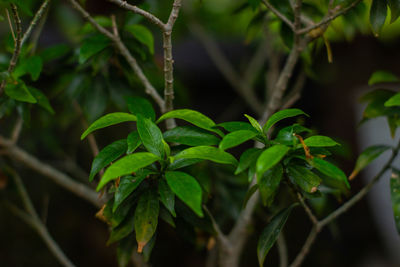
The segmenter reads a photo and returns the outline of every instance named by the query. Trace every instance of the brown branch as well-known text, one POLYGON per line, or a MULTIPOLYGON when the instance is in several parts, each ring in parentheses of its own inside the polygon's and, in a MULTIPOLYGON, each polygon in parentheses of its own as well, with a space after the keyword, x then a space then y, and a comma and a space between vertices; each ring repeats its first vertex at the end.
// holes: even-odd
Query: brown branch
POLYGON ((279 254, 280 263, 280 267, 287 267, 288 265, 288 255, 287 246, 283 231, 282 230, 278 237, 277 242, 277 246, 279 254))
POLYGON ((209 210, 206 205, 203 205, 203 208, 206 212, 210 218, 214 229, 216 233, 216 238, 221 245, 229 247, 230 246, 229 241, 225 235, 220 228, 212 214, 209 210))
POLYGON ((23 123, 23 119, 19 116, 15 124, 11 134, 11 140, 14 144, 17 143, 18 140, 21 132, 22 130, 23 123))
POLYGON ((303 208, 307 214, 311 221, 314 225, 318 225, 318 220, 314 214, 313 213, 311 209, 306 203, 303 197, 300 193, 297 193, 297 196, 303 208))
POLYGON ((292 264, 289 265, 289 267, 297 267, 301 265, 305 258, 308 254, 312 245, 321 229, 316 225, 314 225, 303 246, 301 250, 297 256, 296 257, 292 264))
POLYGON ((22 38, 21 42, 21 46, 25 43, 30 36, 33 30, 39 21, 45 13, 50 2, 50 0, 45 0, 42 4, 38 10, 35 14, 28 28, 25 32, 22 38))

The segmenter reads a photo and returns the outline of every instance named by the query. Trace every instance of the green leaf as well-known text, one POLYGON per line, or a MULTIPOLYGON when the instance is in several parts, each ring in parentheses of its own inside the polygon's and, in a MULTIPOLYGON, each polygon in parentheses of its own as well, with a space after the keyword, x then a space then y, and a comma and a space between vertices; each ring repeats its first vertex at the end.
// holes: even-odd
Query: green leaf
POLYGON ((199 217, 203 217, 202 206, 201 208, 202 198, 202 192, 201 187, 195 178, 184 172, 168 171, 165 175, 168 184, 171 189, 177 196, 180 199, 196 213, 199 217))
POLYGON ((296 184, 303 190, 308 193, 315 193, 318 189, 317 187, 320 185, 321 181, 320 177, 308 169, 304 167, 296 165, 289 165, 286 170, 289 177, 292 182, 296 184))
POLYGON ((151 121, 155 121, 155 119, 156 115, 152 105, 151 102, 144 98, 138 97, 128 97, 125 99, 129 110, 132 114, 136 115, 140 114, 144 117, 153 120, 151 121))
POLYGON ((154 189, 150 189, 143 193, 139 200, 135 211, 134 218, 134 223, 136 235, 136 239, 138 244, 138 252, 141 253, 144 247, 151 239, 155 233, 157 226, 158 222, 159 208, 159 202, 158 198, 157 193, 154 189))
POLYGON ((329 147, 333 146, 340 145, 340 144, 336 142, 332 139, 330 137, 315 135, 317 136, 312 136, 304 140, 305 145, 309 147, 329 147))
POLYGON ((378 36, 385 22, 387 15, 387 0, 373 0, 370 11, 370 22, 373 30, 375 34, 375 36, 378 36))
POLYGON ((170 212, 165 209, 165 208, 162 207, 160 208, 159 217, 167 223, 174 228, 176 228, 176 225, 172 216, 170 212))
POLYGON ((400 1, 398 0, 388 0, 388 4, 390 8, 391 12, 391 23, 395 22, 398 18, 400 15, 400 1))
POLYGON ((102 169, 109 165, 112 162, 117 159, 121 156, 126 153, 127 148, 127 144, 126 139, 122 139, 114 142, 102 149, 99 153, 94 159, 92 163, 92 165, 89 177, 89 181, 92 181, 97 173, 102 169))
POLYGON ((88 135, 94 131, 100 129, 113 125, 118 124, 123 122, 136 121, 137 121, 137 117, 134 115, 127 113, 118 112, 114 113, 111 113, 104 116, 100 118, 91 124, 87 130, 82 134, 81 139, 82 140, 88 135))
POLYGON ((283 169, 281 165, 282 164, 279 164, 267 171, 261 176, 257 176, 257 182, 262 201, 264 206, 270 206, 272 203, 274 199, 278 189, 283 176, 283 169))
POLYGON ((361 102, 368 102, 368 104, 366 108, 363 113, 363 115, 364 119, 368 119, 375 118, 381 116, 387 115, 391 115, 393 112, 394 107, 390 108, 385 107, 384 105, 386 101, 390 99, 394 94, 395 96, 395 92, 389 90, 383 89, 378 89, 368 93, 361 98, 361 102))
POLYGON ((300 134, 304 132, 310 133, 312 131, 311 130, 302 126, 298 124, 293 124, 295 125, 288 126, 281 129, 274 140, 275 141, 284 145, 290 146, 294 146, 298 143, 298 139, 292 134, 300 134))
POLYGON ((383 153, 392 148, 390 146, 380 145, 373 145, 375 146, 371 146, 366 149, 359 155, 355 165, 354 169, 349 177, 350 180, 354 179, 357 174, 366 167, 373 161, 383 153))
POLYGON ((311 161, 311 165, 319 171, 327 176, 339 181, 343 182, 346 184, 347 188, 350 188, 350 185, 346 176, 343 171, 336 166, 329 162, 319 158, 314 158, 312 162, 311 161))
POLYGON ((132 253, 136 245, 135 240, 135 239, 130 236, 128 236, 119 242, 117 249, 117 254, 118 266, 121 267, 127 267, 129 263, 131 260, 132 253))
POLYGON ((142 143, 142 142, 139 135, 138 131, 133 131, 128 135, 127 139, 127 143, 128 147, 127 152, 129 154, 133 153, 142 143))
POLYGON ((207 146, 216 145, 220 143, 220 139, 212 134, 200 128, 195 127, 191 126, 179 126, 167 131, 163 134, 165 141, 173 143, 177 143, 192 146, 207 146))
POLYGON ((251 186, 249 190, 247 191, 243 202, 242 209, 244 209, 246 207, 249 200, 254 194, 257 190, 258 188, 258 184, 254 184, 256 185, 251 186))
POLYGON ((384 103, 384 105, 385 107, 400 106, 400 93, 397 93, 384 103))
POLYGON ((39 54, 43 62, 46 62, 54 60, 60 58, 64 56, 71 50, 69 46, 66 44, 58 44, 49 47, 41 51, 39 54))
POLYGON ((137 129, 142 142, 146 149, 150 152, 156 155, 160 158, 164 158, 164 149, 163 138, 162 133, 155 123, 154 123, 149 119, 144 117, 140 114, 137 114, 137 129))
POLYGON ((112 229, 109 240, 107 241, 107 245, 109 245, 122 239, 132 233, 134 229, 134 216, 130 216, 129 218, 124 221, 124 223, 120 224, 120 225, 113 229, 112 229))
POLYGON ((24 82, 19 80, 14 80, 16 81, 11 81, 6 83, 5 90, 5 94, 9 96, 11 98, 19 101, 31 103, 37 103, 37 101, 28 89, 24 82))
POLYGON ((257 172, 257 176, 262 176, 264 172, 265 172, 273 167, 282 160, 282 158, 286 155, 289 150, 289 147, 282 145, 278 144, 264 150, 258 158, 256 165, 257 172))
POLYGON ((248 0, 249 4, 252 8, 254 10, 256 10, 259 5, 261 4, 261 0, 248 0))
POLYGON ((214 128, 216 125, 211 119, 199 112, 193 110, 185 109, 178 109, 166 113, 161 116, 157 121, 157 123, 159 123, 164 120, 172 118, 181 119, 186 121, 198 127, 218 134, 223 136, 223 133, 219 130, 214 128))
POLYGON ((254 137, 258 134, 253 131, 245 130, 240 130, 228 134, 224 137, 219 145, 219 148, 223 150, 234 147, 254 138, 254 137))
POLYGON ((191 158, 182 158, 180 159, 176 159, 169 165, 167 169, 170 170, 174 170, 183 168, 200 162, 204 160, 205 159, 191 158))
POLYGON ((256 132, 263 133, 261 126, 256 119, 252 117, 249 115, 245 114, 244 116, 247 118, 254 129, 258 131, 256 132))
POLYGON ((380 71, 375 71, 371 76, 368 82, 368 85, 374 85, 380 83, 392 83, 399 82, 400 80, 397 76, 390 72, 382 70, 378 70, 380 71))
POLYGON ((126 176, 122 178, 117 189, 116 190, 114 200, 113 208, 113 212, 115 212, 122 202, 138 187, 147 176, 149 172, 145 172, 142 174, 134 177, 132 176, 126 176))
POLYGON ((235 172, 235 176, 236 175, 242 172, 248 168, 249 168, 252 163, 258 158, 262 151, 261 149, 255 148, 251 148, 247 150, 241 155, 238 166, 235 172))
POLYGON ((137 40, 143 44, 148 47, 150 53, 154 55, 154 40, 152 32, 149 30, 144 26, 136 24, 132 25, 129 25, 125 26, 125 30, 131 33, 137 40))
POLYGON ((390 182, 391 199, 395 222, 396 228, 399 234, 400 234, 400 183, 399 172, 394 170, 391 177, 390 182))
MULTIPOLYGON (((93 18, 95 22, 97 22, 100 26, 105 27, 112 27, 112 22, 110 18, 105 16, 97 16, 93 18)), ((80 30, 82 34, 86 34, 91 32, 95 32, 96 30, 92 25, 91 23, 87 22, 82 28, 81 30, 80 30)))
POLYGON ((79 63, 81 64, 85 63, 88 59, 97 54, 103 50, 110 45, 111 41, 105 36, 101 34, 96 34, 84 40, 80 49, 79 56, 79 63))
POLYGON ((175 208, 175 195, 174 193, 168 185, 166 181, 164 179, 160 179, 159 182, 158 187, 160 199, 163 204, 171 214, 175 217, 176 217, 175 208))
POLYGON ((253 131, 257 133, 258 131, 254 129, 254 127, 250 124, 246 122, 234 121, 232 122, 227 122, 218 124, 217 126, 220 127, 224 128, 225 130, 229 132, 233 132, 241 130, 246 130, 253 131))
POLYGON ((276 241, 289 216, 291 211, 295 205, 290 206, 290 207, 283 210, 277 214, 263 231, 259 239, 257 249, 258 260, 260 266, 263 266, 266 257, 269 251, 272 247, 276 241))
POLYGON ((156 155, 146 152, 138 152, 140 153, 131 154, 126 156, 112 164, 105 172, 99 183, 97 187, 97 192, 109 182, 121 176, 125 176, 137 171, 142 168, 143 168, 160 159, 156 155))
POLYGON ((50 103, 48 99, 41 91, 37 89, 32 87, 28 87, 29 92, 32 94, 37 101, 37 104, 46 110, 51 114, 54 114, 55 112, 50 103))
POLYGON ((237 160, 230 154, 217 148, 209 146, 196 146, 198 147, 194 147, 186 149, 182 151, 176 155, 174 157, 175 160, 182 159, 200 159, 209 160, 217 163, 237 165, 237 160))
POLYGON ((38 79, 42 70, 43 64, 41 57, 37 56, 32 56, 32 57, 21 60, 21 62, 17 67, 13 73, 14 77, 18 78, 26 74, 30 74, 32 80, 35 81, 38 79))
POLYGON ((263 130, 264 130, 265 133, 267 133, 273 125, 282 120, 287 118, 294 117, 300 115, 304 115, 309 116, 301 110, 299 109, 284 109, 286 110, 279 111, 272 115, 270 117, 264 126, 263 130))

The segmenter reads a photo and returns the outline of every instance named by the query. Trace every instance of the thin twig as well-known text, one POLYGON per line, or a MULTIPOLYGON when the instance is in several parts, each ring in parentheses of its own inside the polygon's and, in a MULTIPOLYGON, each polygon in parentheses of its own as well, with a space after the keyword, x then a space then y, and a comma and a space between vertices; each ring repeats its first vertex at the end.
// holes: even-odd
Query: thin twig
POLYGON ((23 122, 23 120, 21 116, 19 116, 15 124, 11 134, 11 141, 15 144, 16 144, 19 138, 20 134, 22 130, 23 122))
POLYGON ((215 219, 212 214, 209 210, 206 205, 203 205, 203 208, 206 212, 210 218, 214 229, 217 235, 216 236, 217 240, 223 245, 225 246, 229 246, 229 241, 225 235, 220 228, 218 224, 215 220, 215 219))
POLYGON ((301 204, 311 221, 314 225, 318 225, 318 220, 314 214, 313 213, 310 207, 308 206, 303 197, 300 193, 297 193, 297 196, 301 204))
POLYGON ((314 225, 303 246, 301 250, 293 262, 289 267, 299 267, 302 263, 309 252, 311 247, 315 240, 320 230, 317 225, 314 225))
POLYGON ((15 43, 16 40, 15 33, 14 34, 13 23, 12 25, 10 14, 7 8, 5 10, 7 19, 9 26, 11 34, 15 43))
POLYGON ((28 28, 25 32, 22 38, 21 42, 21 46, 25 43, 30 36, 32 32, 36 25, 45 13, 49 4, 51 0, 45 0, 42 4, 38 10, 35 14, 28 28))
POLYGON ((267 8, 272 12, 280 19, 285 23, 293 30, 294 30, 294 24, 283 14, 277 9, 267 0, 262 0, 262 1, 267 8))

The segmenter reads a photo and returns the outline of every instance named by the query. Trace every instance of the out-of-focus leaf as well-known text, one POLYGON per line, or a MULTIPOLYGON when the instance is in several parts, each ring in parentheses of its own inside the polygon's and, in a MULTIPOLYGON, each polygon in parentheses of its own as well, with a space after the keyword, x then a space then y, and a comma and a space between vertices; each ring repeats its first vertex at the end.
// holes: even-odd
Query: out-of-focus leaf
POLYGON ((369 85, 372 85, 380 83, 386 83, 399 82, 400 80, 397 76, 390 72, 382 70, 378 70, 380 71, 375 71, 371 76, 368 82, 369 85))
POLYGON ((11 81, 6 83, 5 90, 5 94, 9 96, 11 98, 19 101, 31 103, 37 103, 37 101, 28 89, 24 82, 19 80, 14 80, 16 81, 11 81))
POLYGON ((125 26, 125 30, 129 32, 140 42, 146 46, 151 54, 154 54, 154 40, 152 32, 144 26, 139 24, 135 24, 133 25, 129 25, 125 26))
POLYGON ((123 223, 116 227, 117 228, 112 229, 109 240, 107 241, 107 245, 109 245, 120 240, 128 235, 133 232, 134 228, 134 216, 130 216, 130 217, 123 222, 123 223))
POLYGON ((398 0, 388 0, 388 4, 390 8, 391 12, 391 23, 393 23, 397 20, 400 15, 400 1, 398 0))
POLYGON ((368 166, 368 165, 383 153, 391 148, 390 146, 382 145, 373 145, 375 146, 371 146, 366 149, 359 155, 355 165, 355 167, 350 176, 349 175, 349 180, 351 180, 355 178, 361 170, 368 166))
POLYGON ((311 163, 313 167, 317 169, 319 171, 327 176, 342 182, 346 184, 347 188, 350 188, 350 185, 344 172, 336 166, 329 162, 319 158, 314 158, 311 163))
POLYGON ((257 148, 251 148, 243 152, 243 153, 240 158, 238 166, 235 172, 235 176, 236 175, 242 172, 248 168, 249 168, 251 164, 255 161, 262 152, 262 150, 257 148))
POLYGON ((88 59, 100 52, 110 45, 111 41, 105 36, 101 34, 96 34, 84 40, 80 49, 79 58, 79 63, 81 64, 85 63, 88 59))
POLYGON ((373 0, 372 3, 370 11, 370 22, 373 30, 376 36, 378 36, 385 22, 387 15, 387 0, 373 0))
POLYGON ((41 91, 37 89, 32 87, 28 87, 29 92, 32 94, 37 101, 37 104, 46 110, 51 114, 54 114, 55 112, 50 103, 48 99, 41 91))
POLYGON ((397 93, 384 103, 384 106, 387 107, 400 106, 400 93, 397 93))
POLYGON ((163 134, 165 141, 173 143, 178 143, 191 146, 206 146, 217 145, 220 141, 220 139, 212 134, 200 128, 195 127, 191 126, 179 126, 167 131, 163 134))
POLYGON ((393 211, 395 222, 396 227, 399 234, 400 234, 400 184, 399 171, 395 170, 393 170, 392 176, 390 180, 390 184, 391 198, 393 211))

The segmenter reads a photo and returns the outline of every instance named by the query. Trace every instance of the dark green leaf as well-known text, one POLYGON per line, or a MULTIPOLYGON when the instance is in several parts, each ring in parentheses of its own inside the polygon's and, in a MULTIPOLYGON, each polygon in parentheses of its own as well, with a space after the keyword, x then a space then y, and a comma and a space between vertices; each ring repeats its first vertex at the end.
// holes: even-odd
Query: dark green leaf
POLYGON ((397 93, 384 103, 384 105, 385 107, 400 106, 400 93, 397 93))
POLYGON ((49 112, 49 113, 54 114, 55 112, 50 104, 48 99, 41 91, 37 89, 32 87, 28 87, 29 92, 32 94, 37 101, 37 104, 49 112))
POLYGON ((257 176, 262 176, 264 172, 265 172, 273 167, 282 160, 282 158, 286 155, 289 150, 289 147, 282 145, 278 144, 280 145, 275 145, 271 147, 264 150, 258 158, 256 167, 257 171, 257 176))
POLYGON ((92 181, 95 176, 99 171, 107 166, 112 162, 117 159, 121 156, 126 153, 127 147, 127 143, 125 139, 121 140, 116 141, 102 149, 99 153, 94 159, 92 163, 92 165, 89 177, 89 181, 92 181))
POLYGON ((400 15, 400 1, 398 0, 388 0, 388 4, 390 8, 391 12, 391 23, 395 22, 398 18, 400 15))
POLYGON ((247 130, 254 131, 257 133, 258 131, 254 129, 252 125, 246 122, 242 122, 238 121, 239 122, 233 121, 235 122, 227 122, 218 124, 217 126, 220 127, 224 128, 226 131, 231 132, 242 130, 247 130))
POLYGON ((202 210, 201 206, 202 200, 202 192, 201 187, 198 183, 196 179, 188 174, 183 172, 176 172, 168 171, 165 175, 168 185, 177 196, 180 199, 194 211, 198 216, 202 217, 204 216, 202 210))
POLYGON ((220 139, 212 134, 200 128, 195 127, 191 126, 183 126, 179 127, 176 127, 173 129, 167 131, 163 134, 165 141, 173 143, 178 143, 191 146, 217 145, 220 141, 220 139))
POLYGON ((6 83, 5 90, 5 94, 9 96, 11 98, 19 101, 31 103, 37 103, 37 101, 28 89, 24 82, 19 80, 14 80, 16 81, 11 81, 6 83))
POLYGON ((130 236, 128 236, 119 242, 117 249, 117 254, 118 266, 121 267, 127 267, 129 263, 131 260, 132 254, 135 247, 136 246, 135 239, 130 236))
POLYGON ((257 9, 257 7, 261 4, 261 0, 248 0, 249 3, 253 10, 257 9))
POLYGON ((332 178, 342 182, 346 184, 347 188, 350 188, 350 185, 346 176, 343 171, 336 166, 329 162, 319 158, 314 158, 312 162, 311 163, 312 166, 325 175, 332 178))
POLYGON ((336 142, 332 139, 330 137, 315 135, 317 136, 312 136, 304 140, 304 143, 309 147, 329 147, 333 146, 340 145, 340 144, 336 142))
POLYGON ((301 110, 299 109, 284 109, 286 110, 279 111, 272 115, 271 116, 266 123, 263 128, 264 132, 267 133, 272 126, 278 122, 284 119, 297 116, 300 115, 304 115, 309 116, 301 110))
POLYGON ((101 34, 96 34, 84 40, 80 49, 79 58, 79 63, 81 64, 85 63, 88 59, 100 52, 110 45, 111 41, 105 36, 101 34))
POLYGON ((127 97, 126 100, 127 105, 130 112, 135 115, 141 114, 143 117, 153 120, 151 121, 155 121, 155 119, 156 115, 152 105, 151 102, 144 98, 138 97, 127 97))
POLYGON ((126 113, 118 112, 114 113, 111 113, 104 116, 100 118, 91 124, 87 130, 82 134, 81 139, 82 140, 93 131, 124 122, 132 121, 136 121, 137 117, 134 115, 126 113))
POLYGON ((176 228, 176 226, 173 218, 170 212, 165 209, 166 208, 160 207, 159 217, 164 221, 174 228, 176 228))
POLYGON ((176 217, 175 208, 175 195, 174 193, 168 185, 166 181, 164 179, 160 179, 159 181, 158 188, 160 199, 163 204, 171 214, 175 217, 176 217))
MULTIPOLYGON (((105 27, 112 27, 112 22, 110 18, 105 16, 96 16, 93 18, 95 22, 97 22, 100 26, 105 27)), ((86 34, 92 32, 96 32, 96 30, 92 25, 92 24, 88 22, 82 27, 81 32, 82 34, 86 34)))
POLYGON ((242 172, 248 168, 250 167, 251 163, 255 162, 259 155, 261 154, 262 150, 260 149, 255 148, 251 148, 247 150, 241 155, 238 166, 235 172, 235 176, 236 175, 242 172))
POLYGON ((196 146, 198 147, 194 147, 186 149, 182 151, 176 155, 174 157, 175 160, 182 159, 200 159, 209 160, 217 163, 237 165, 237 161, 232 155, 217 148, 209 146, 196 146))
POLYGON ((125 30, 129 32, 140 42, 148 47, 150 53, 154 55, 154 39, 152 34, 150 30, 149 30, 144 26, 136 24, 132 25, 126 25, 125 30))
POLYGON ((140 114, 137 114, 137 129, 141 140, 146 149, 150 152, 156 155, 160 158, 164 158, 164 149, 163 138, 162 133, 155 123, 154 123, 149 119, 144 117, 140 114))
POLYGON ((108 241, 107 240, 107 245, 109 245, 117 241, 118 241, 132 233, 134 229, 134 216, 130 216, 130 217, 117 227, 113 229, 112 229, 110 237, 108 241))
POLYGON ((391 148, 391 147, 383 145, 373 145, 375 146, 371 146, 366 149, 359 155, 355 165, 355 167, 352 173, 349 178, 351 180, 363 169, 367 166, 374 160, 378 157, 383 153, 391 148))
POLYGON ((43 62, 46 62, 60 58, 64 56, 70 51, 70 47, 66 44, 59 44, 47 48, 41 51, 39 54, 43 62))
POLYGON ((117 161, 113 164, 106 170, 97 187, 97 192, 105 185, 109 182, 121 176, 129 175, 151 164, 160 159, 156 155, 146 152, 137 153, 128 155, 117 161))
POLYGON ((153 250, 156 240, 157 233, 155 233, 151 239, 145 246, 143 249, 143 257, 145 262, 148 262, 150 258, 152 250, 153 250))
POLYGON ((136 177, 130 176, 126 176, 122 178, 117 189, 116 190, 114 200, 113 208, 113 212, 115 212, 122 202, 138 187, 147 176, 149 172, 147 172, 140 175, 134 176, 136 177))
POLYGON ((291 211, 295 205, 290 206, 290 207, 283 210, 277 214, 263 231, 259 239, 257 249, 257 253, 260 266, 263 266, 266 257, 269 251, 276 241, 289 216, 291 211))
POLYGON ((38 56, 33 56, 31 57, 23 60, 17 67, 13 73, 14 77, 18 78, 26 74, 30 74, 32 80, 35 81, 38 79, 42 70, 43 64, 42 59, 38 56))
POLYGON ((371 7, 370 14, 370 22, 373 30, 376 36, 378 36, 385 22, 387 15, 387 0, 373 0, 371 7))
POLYGON ((396 228, 399 234, 400 234, 400 183, 399 172, 397 171, 393 171, 392 176, 390 180, 390 185, 391 197, 392 207, 394 215, 395 222, 396 228))
POLYGON ((258 186, 262 201, 264 206, 270 206, 272 203, 274 199, 278 189, 283 176, 283 169, 281 165, 282 164, 277 165, 271 169, 265 172, 261 177, 257 176, 257 180, 258 186))
POLYGON ((378 70, 380 71, 375 71, 371 76, 368 82, 368 85, 372 85, 380 83, 393 83, 398 82, 400 81, 398 77, 392 73, 382 70, 378 70))
POLYGON ((243 203, 242 208, 244 209, 246 207, 249 200, 254 194, 257 190, 258 188, 258 184, 254 184, 256 185, 251 186, 249 190, 246 193, 243 203))
POLYGON ((321 180, 320 177, 308 169, 304 167, 296 165, 289 165, 286 170, 289 177, 292 182, 296 184, 303 190, 308 193, 313 193, 317 192, 318 188, 317 188, 320 184, 321 180))
POLYGON ((158 198, 157 193, 154 189, 150 189, 142 194, 139 200, 135 211, 134 218, 134 223, 136 235, 136 239, 138 243, 138 252, 141 253, 144 247, 151 239, 155 233, 157 226, 158 222, 159 208, 159 202, 158 198))
POLYGON ((224 137, 219 145, 219 149, 225 150, 234 147, 254 138, 254 137, 258 134, 253 131, 245 130, 241 130, 233 132, 232 132, 228 134, 224 137))
POLYGON ((133 131, 128 135, 127 139, 127 143, 128 147, 127 152, 128 154, 132 153, 139 147, 142 142, 139 135, 138 131, 133 131))

